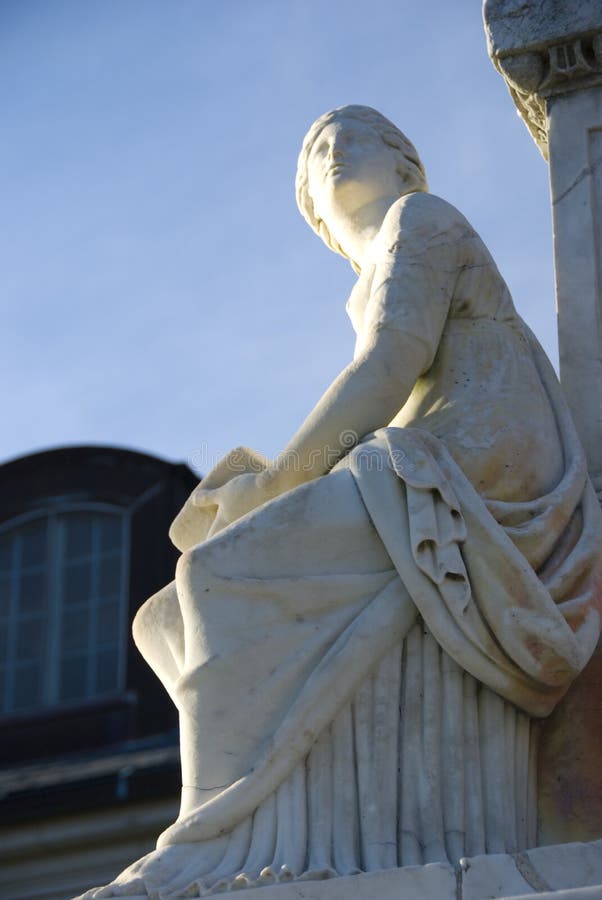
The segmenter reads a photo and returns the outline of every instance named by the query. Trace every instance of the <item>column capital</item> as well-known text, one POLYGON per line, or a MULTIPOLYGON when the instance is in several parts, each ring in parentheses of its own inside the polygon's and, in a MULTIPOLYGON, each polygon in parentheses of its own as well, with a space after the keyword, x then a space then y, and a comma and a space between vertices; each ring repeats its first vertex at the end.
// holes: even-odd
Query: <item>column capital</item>
POLYGON ((599 0, 484 0, 483 13, 489 53, 494 65, 503 77, 520 115, 525 122, 544 157, 548 160, 548 139, 546 101, 555 96, 602 84, 602 5, 599 0))

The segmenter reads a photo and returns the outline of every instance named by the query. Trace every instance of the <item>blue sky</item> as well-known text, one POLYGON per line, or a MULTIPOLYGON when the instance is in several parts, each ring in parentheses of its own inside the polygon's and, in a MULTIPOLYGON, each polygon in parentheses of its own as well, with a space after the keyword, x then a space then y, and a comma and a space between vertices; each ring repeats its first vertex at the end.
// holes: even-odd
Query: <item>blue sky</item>
POLYGON ((0 251, 4 306, 0 359, 3 394, 0 460, 64 444, 100 443, 130 447, 191 464, 203 472, 230 447, 243 443, 272 456, 287 442, 329 383, 351 358, 354 338, 343 307, 355 277, 345 260, 329 252, 303 221, 293 200, 296 159, 304 132, 321 112, 346 103, 364 103, 380 109, 414 140, 425 164, 432 190, 458 206, 483 236, 509 284, 517 306, 557 364, 556 327, 547 168, 488 58, 479 0, 329 0, 2 0, 0 7, 1 180, 0 251))

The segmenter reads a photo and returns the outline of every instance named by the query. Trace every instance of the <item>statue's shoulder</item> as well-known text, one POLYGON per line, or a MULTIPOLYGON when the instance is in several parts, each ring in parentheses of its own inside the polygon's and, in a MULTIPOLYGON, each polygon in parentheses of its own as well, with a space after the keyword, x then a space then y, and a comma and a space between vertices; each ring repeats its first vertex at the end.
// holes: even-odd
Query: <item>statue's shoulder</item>
POLYGON ((410 234, 426 239, 435 234, 440 234, 459 227, 463 229, 470 228, 469 224, 463 215, 451 204, 436 195, 427 192, 417 191, 401 197, 389 208, 381 229, 381 239, 388 244, 410 234))

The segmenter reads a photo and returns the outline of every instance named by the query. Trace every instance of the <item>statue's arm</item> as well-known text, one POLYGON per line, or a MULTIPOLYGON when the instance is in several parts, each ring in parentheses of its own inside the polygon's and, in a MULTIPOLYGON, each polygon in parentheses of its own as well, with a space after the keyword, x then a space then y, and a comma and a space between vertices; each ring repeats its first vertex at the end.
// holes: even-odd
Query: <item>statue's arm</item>
POLYGON ((367 433, 388 424, 406 400, 426 360, 425 348, 418 342, 404 340, 401 334, 392 329, 381 329, 374 332, 366 342, 361 353, 343 370, 326 391, 283 452, 260 473, 238 475, 219 488, 207 488, 202 481, 191 497, 192 506, 208 507, 214 511, 215 517, 208 533, 209 538, 256 507, 284 493, 324 474, 367 433))
POLYGON ((406 402, 418 377, 431 366, 446 319, 459 265, 459 235, 448 205, 428 195, 411 195, 411 199, 392 208, 376 241, 372 262, 371 290, 354 358, 331 384, 282 453, 261 473, 240 475, 217 489, 207 489, 201 484, 191 499, 195 506, 219 508, 210 536, 264 503, 302 484, 325 474, 365 435, 389 423, 406 402), (443 215, 437 204, 443 204, 443 215))
POLYGON ((420 344, 404 341, 403 335, 391 330, 381 330, 366 337, 361 353, 354 358, 330 385, 287 446, 267 472, 265 477, 275 479, 281 488, 278 493, 324 474, 365 435, 389 423, 406 401, 418 376, 423 369, 425 358, 424 349, 420 344))

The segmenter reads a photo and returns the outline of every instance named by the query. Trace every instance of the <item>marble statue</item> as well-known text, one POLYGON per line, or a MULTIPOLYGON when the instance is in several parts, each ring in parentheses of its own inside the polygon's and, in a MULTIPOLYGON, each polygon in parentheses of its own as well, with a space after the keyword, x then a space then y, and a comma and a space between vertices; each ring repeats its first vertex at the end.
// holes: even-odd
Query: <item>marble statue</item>
POLYGON ((353 359, 330 386, 284 451, 272 462, 244 449, 233 452, 200 483, 172 527, 172 538, 182 552, 174 581, 144 604, 133 623, 136 643, 180 711, 183 785, 180 817, 159 838, 157 849, 128 868, 110 885, 85 893, 87 899, 117 896, 188 897, 294 879, 319 879, 488 853, 514 852, 534 845, 535 719, 547 716, 594 652, 600 629, 602 514, 587 475, 584 456, 552 368, 515 308, 506 285, 482 240, 458 210, 428 191, 424 170, 414 146, 391 122, 370 107, 346 106, 327 113, 311 125, 299 157, 296 194, 302 214, 329 247, 349 259, 358 276, 347 306, 357 337, 353 359))

